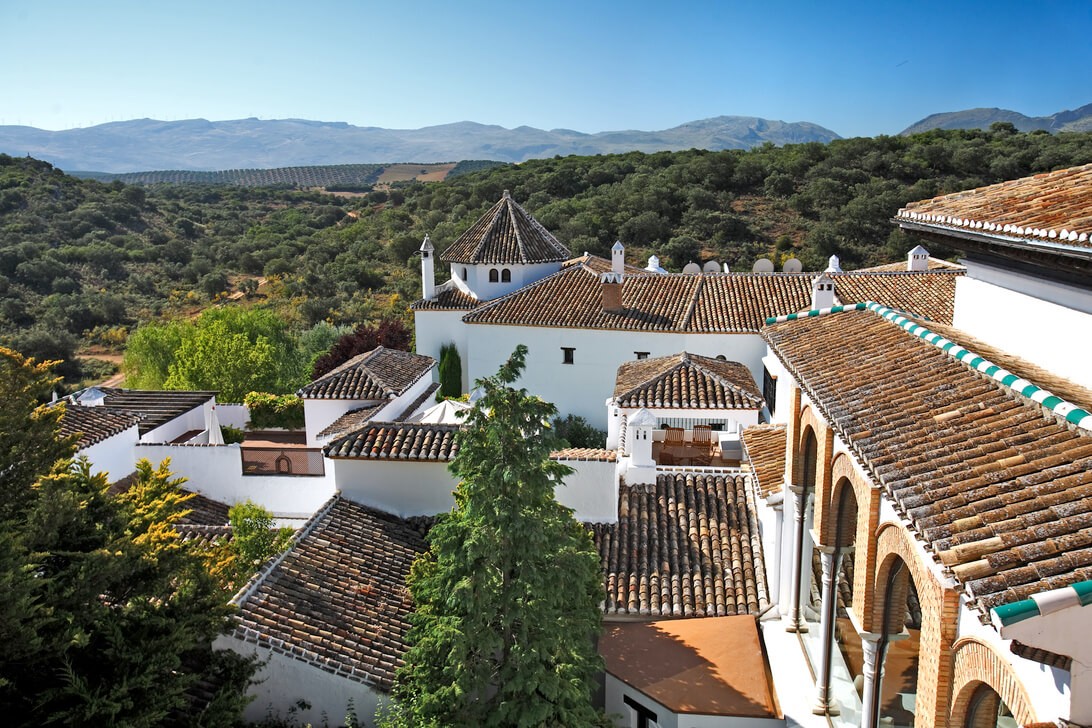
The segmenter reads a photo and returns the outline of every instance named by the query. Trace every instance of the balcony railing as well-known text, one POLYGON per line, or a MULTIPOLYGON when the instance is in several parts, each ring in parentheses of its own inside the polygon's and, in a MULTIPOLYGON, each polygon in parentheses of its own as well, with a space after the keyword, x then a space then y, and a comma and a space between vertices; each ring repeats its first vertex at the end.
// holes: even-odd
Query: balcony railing
POLYGON ((243 475, 253 475, 302 476, 319 477, 325 475, 323 457, 321 449, 246 446, 241 449, 243 475))

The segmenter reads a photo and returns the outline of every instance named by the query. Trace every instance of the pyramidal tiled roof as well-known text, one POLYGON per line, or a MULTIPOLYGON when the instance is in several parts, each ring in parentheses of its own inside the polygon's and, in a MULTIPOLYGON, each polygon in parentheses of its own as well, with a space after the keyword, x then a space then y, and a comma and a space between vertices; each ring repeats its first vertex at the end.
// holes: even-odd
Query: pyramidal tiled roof
MULTIPOLYGON (((810 309, 814 273, 786 274, 721 273, 625 275, 622 286, 622 311, 604 311, 600 275, 591 265, 571 265, 528 286, 480 306, 463 317, 466 323, 659 332, 704 333, 758 333, 768 317, 810 309)), ((853 272, 829 274, 835 283, 835 298, 844 303, 872 301, 946 323, 952 323, 956 279, 964 273, 963 269, 941 269, 922 272, 853 272)))
POLYGON ((897 211, 896 220, 940 229, 954 229, 1024 241, 1028 243, 1056 245, 1092 249, 1092 164, 1088 164, 914 202, 897 211))
POLYGON ((1092 435, 1071 423, 1081 409, 1063 416, 1052 403, 1061 399, 1040 394, 1041 401, 1013 391, 1030 375, 1018 370, 997 380, 1003 371, 942 338, 922 338, 899 323, 866 309, 775 323, 763 330, 764 339, 872 476, 941 564, 950 569, 970 599, 985 610, 1092 577, 1092 435))
POLYGON ((562 244, 516 202, 506 190, 500 200, 441 254, 440 261, 448 263, 477 264, 528 264, 566 261, 571 255, 569 250, 562 244))
POLYGON ((357 356, 312 382, 299 390, 300 397, 314 399, 333 399, 371 401, 391 400, 402 394, 414 383, 430 371, 435 362, 430 356, 381 347, 357 356))
POLYGON ((683 409, 755 409, 763 407, 763 399, 756 386, 749 369, 738 362, 728 361, 683 352, 672 356, 626 362, 619 367, 613 396, 619 406, 683 409))

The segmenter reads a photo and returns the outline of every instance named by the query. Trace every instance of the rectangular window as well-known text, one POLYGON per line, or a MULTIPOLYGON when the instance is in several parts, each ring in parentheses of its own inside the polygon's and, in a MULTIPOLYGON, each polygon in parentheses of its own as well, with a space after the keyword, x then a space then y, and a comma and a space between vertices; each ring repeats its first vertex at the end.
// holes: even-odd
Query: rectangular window
POLYGON ((769 370, 764 368, 763 389, 763 396, 766 402, 769 411, 772 417, 776 407, 776 388, 777 378, 770 374, 769 370))
POLYGON ((570 365, 574 363, 574 357, 575 347, 561 347, 563 355, 563 364, 570 364, 570 365))
POLYGON ((635 354, 637 360, 644 360, 649 358, 650 352, 644 351, 636 351, 635 354))
POLYGON ((632 699, 627 695, 623 695, 623 702, 634 711, 636 718, 636 725, 632 728, 649 728, 657 723, 657 714, 645 706, 632 699))

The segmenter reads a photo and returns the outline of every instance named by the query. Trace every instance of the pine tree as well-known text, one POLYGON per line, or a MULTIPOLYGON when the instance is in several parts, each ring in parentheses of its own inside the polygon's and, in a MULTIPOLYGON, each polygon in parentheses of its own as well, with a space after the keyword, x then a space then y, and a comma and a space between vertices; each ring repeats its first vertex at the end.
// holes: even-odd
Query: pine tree
POLYGON ((442 346, 440 353, 439 369, 440 389, 439 394, 440 398, 449 397, 459 397, 462 393, 462 372, 461 359, 457 348, 453 342, 442 346))
POLYGON ((598 724, 601 718, 591 704, 592 680, 601 665, 593 643, 600 626, 601 581, 598 558, 589 534, 554 497, 554 489, 571 470, 548 457, 557 442, 549 424, 557 408, 512 386, 525 366, 526 347, 520 345, 495 376, 477 382, 484 395, 467 417, 452 470, 460 478, 454 510, 438 522, 429 535, 430 549, 412 567, 408 585, 416 605, 408 651, 395 688, 396 716, 390 722, 419 726, 585 726, 598 724))

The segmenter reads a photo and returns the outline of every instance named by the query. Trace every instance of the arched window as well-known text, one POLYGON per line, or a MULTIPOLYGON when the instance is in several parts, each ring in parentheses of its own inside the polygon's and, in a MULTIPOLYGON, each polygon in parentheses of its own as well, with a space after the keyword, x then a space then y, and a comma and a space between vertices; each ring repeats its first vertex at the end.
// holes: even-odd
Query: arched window
POLYGON ((499 281, 499 274, 497 269, 490 269, 489 274, 489 282, 495 283, 499 281))
POLYGON ((511 282, 511 273, 510 269, 503 269, 501 272, 501 282, 511 282))
POLYGON ((462 280, 466 281, 468 277, 468 272, 466 267, 462 267, 462 280))

